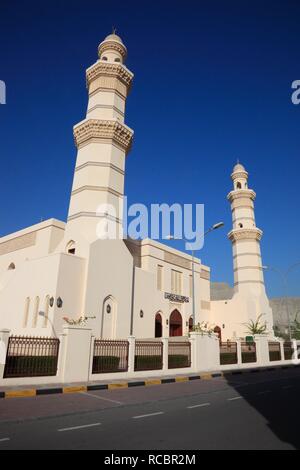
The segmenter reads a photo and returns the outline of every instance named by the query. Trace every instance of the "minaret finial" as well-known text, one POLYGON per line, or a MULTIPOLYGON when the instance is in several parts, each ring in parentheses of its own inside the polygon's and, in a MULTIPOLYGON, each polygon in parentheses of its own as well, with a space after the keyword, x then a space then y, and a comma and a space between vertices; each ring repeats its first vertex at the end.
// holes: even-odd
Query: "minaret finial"
POLYGON ((241 163, 240 162, 238 157, 237 160, 237 164, 241 163))
POLYGON ((114 25, 113 27, 112 25, 112 34, 116 34, 117 30, 114 25))

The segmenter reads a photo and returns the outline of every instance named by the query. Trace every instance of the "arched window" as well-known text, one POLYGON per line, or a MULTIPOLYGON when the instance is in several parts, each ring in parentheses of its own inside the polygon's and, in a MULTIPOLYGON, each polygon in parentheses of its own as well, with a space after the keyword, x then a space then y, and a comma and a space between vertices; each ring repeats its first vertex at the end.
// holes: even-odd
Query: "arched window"
POLYGON ((237 182, 237 187, 236 185, 237 189, 242 189, 242 186, 240 182, 237 182))
POLYGON ((160 313, 157 313, 155 317, 155 337, 158 338, 162 337, 162 317, 160 313))
POLYGON ((35 298, 33 314, 32 328, 36 328, 38 320, 39 305, 40 301, 40 300, 38 296, 35 298))
POLYGON ((182 317, 180 313, 176 308, 171 314, 169 324, 169 335, 170 337, 177 336, 182 336, 182 317))
POLYGON ((107 61, 108 59, 105 55, 104 57, 103 55, 102 60, 107 61))
POLYGON ((189 327, 189 332, 191 332, 193 328, 193 319, 192 315, 189 319, 188 325, 189 327))
POLYGON ((12 261, 12 264, 11 262, 8 268, 8 270, 12 270, 16 269, 15 265, 12 261))
POLYGON ((241 223, 238 224, 239 228, 243 228, 243 224, 241 223))
POLYGON ((121 61, 120 58, 115 58, 115 60, 114 61, 118 63, 122 62, 121 61))
POLYGON ((102 317, 101 334, 101 338, 110 339, 115 339, 116 335, 117 315, 117 302, 113 296, 109 295, 104 299, 102 307, 102 317))
POLYGON ((72 241, 69 241, 66 247, 66 252, 69 254, 73 254, 73 256, 76 252, 76 245, 75 241, 71 240, 72 241))
POLYGON ((23 323, 23 328, 26 328, 28 323, 29 310, 30 304, 30 299, 28 296, 25 300, 24 312, 23 323))

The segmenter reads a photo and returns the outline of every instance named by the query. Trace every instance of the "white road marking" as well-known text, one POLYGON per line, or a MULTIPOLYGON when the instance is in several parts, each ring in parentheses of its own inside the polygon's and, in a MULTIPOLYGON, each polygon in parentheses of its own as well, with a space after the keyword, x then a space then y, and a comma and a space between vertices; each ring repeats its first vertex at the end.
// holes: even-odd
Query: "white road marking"
POLYGON ((265 391, 258 392, 258 395, 262 395, 267 394, 272 392, 269 390, 267 390, 265 391))
POLYGON ((88 392, 81 392, 82 395, 85 395, 90 396, 97 399, 106 401, 118 404, 124 404, 121 402, 116 400, 108 399, 110 398, 105 398, 101 396, 96 395, 88 392))
POLYGON ((143 415, 135 416, 131 419, 138 419, 154 416, 161 415, 165 413, 163 412, 157 412, 155 413, 147 414, 143 415))
POLYGON ((238 396, 236 397, 229 398, 226 400, 231 401, 233 401, 238 400, 244 398, 240 396, 238 396))
POLYGON ((210 403, 204 403, 200 404, 186 407, 189 409, 192 409, 201 407, 205 407, 210 405, 210 403))
POLYGON ((10 441, 10 438, 2 438, 1 440, 0 438, 0 442, 5 442, 10 441))
POLYGON ((59 432, 63 432, 77 430, 87 428, 99 426, 102 424, 100 423, 94 423, 92 424, 84 425, 71 427, 67 428, 58 429, 57 431, 59 432))

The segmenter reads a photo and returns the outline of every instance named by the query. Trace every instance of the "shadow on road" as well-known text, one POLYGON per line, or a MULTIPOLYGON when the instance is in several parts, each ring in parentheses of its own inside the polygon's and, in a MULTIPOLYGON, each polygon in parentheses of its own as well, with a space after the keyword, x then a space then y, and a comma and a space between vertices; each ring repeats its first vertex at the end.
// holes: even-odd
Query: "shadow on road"
MULTIPOLYGON (((281 441, 289 444, 296 449, 300 449, 300 437, 299 428, 300 406, 299 396, 300 388, 300 376, 295 369, 271 370, 264 372, 255 369, 242 375, 236 374, 225 374, 224 377, 230 387, 241 397, 266 420, 266 424, 274 435, 281 441), (242 384, 247 382, 247 386, 242 384)), ((247 422, 243 422, 241 426, 247 426, 247 422)))

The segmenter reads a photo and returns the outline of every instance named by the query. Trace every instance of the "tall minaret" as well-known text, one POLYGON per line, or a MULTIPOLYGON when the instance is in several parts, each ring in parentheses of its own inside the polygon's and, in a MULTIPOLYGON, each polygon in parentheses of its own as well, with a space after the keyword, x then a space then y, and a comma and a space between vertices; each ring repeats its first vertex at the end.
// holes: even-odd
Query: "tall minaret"
POLYGON ((234 188, 227 196, 231 204, 233 227, 228 236, 232 243, 233 250, 234 270, 234 288, 235 292, 245 291, 246 290, 257 291, 265 290, 260 247, 260 242, 262 235, 262 231, 256 227, 254 208, 254 201, 257 195, 253 190, 248 188, 248 174, 243 165, 237 163, 234 168, 231 176, 234 188))
POLYGON ((78 151, 68 216, 67 231, 74 238, 78 232, 91 242, 98 238, 99 221, 101 225, 108 220, 114 223, 119 230, 122 225, 122 219, 124 184, 125 158, 131 146, 133 134, 132 130, 124 124, 125 106, 127 96, 131 86, 133 75, 124 64, 127 54, 127 50, 120 37, 113 33, 105 38, 98 48, 99 60, 86 71, 87 85, 89 96, 86 118, 74 127, 74 137, 78 151), (113 208, 113 212, 105 206, 113 208))

